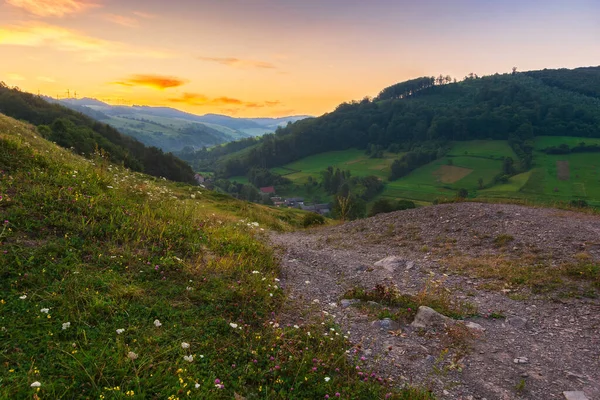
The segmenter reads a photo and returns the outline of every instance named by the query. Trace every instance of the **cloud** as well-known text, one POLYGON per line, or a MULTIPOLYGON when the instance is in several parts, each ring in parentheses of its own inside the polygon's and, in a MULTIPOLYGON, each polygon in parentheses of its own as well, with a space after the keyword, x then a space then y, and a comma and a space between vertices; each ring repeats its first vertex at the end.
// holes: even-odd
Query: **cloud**
POLYGON ((45 17, 62 17, 69 14, 81 13, 88 9, 98 7, 100 6, 97 4, 82 0, 6 0, 7 3, 15 7, 21 8, 34 15, 45 17))
POLYGON ((147 74, 149 75, 141 74, 133 75, 126 79, 121 81, 114 82, 112 83, 118 85, 131 87, 136 86, 144 86, 162 90, 170 88, 178 87, 184 85, 187 81, 179 78, 166 76, 147 74))
POLYGON ((157 17, 157 15, 149 13, 138 11, 133 12, 133 14, 141 18, 148 19, 153 19, 157 17))
POLYGON ((169 102, 176 103, 182 103, 194 106, 236 106, 248 108, 252 108, 273 107, 282 103, 278 101, 266 101, 261 103, 253 102, 246 102, 236 98, 224 97, 210 98, 202 94, 185 92, 181 97, 168 99, 169 102))
POLYGON ((139 23, 137 19, 134 18, 121 15, 113 14, 105 14, 104 17, 107 20, 111 22, 122 26, 131 28, 135 28, 139 27, 139 23))
POLYGON ((12 81, 23 81, 27 79, 23 77, 23 76, 16 73, 10 73, 6 76, 12 81))
POLYGON ((55 83, 56 81, 56 80, 50 77, 43 76, 39 76, 38 75, 37 80, 44 82, 51 83, 55 83))
POLYGON ((273 64, 268 62, 245 59, 241 59, 232 57, 203 57, 199 57, 199 59, 204 61, 213 62, 224 65, 236 68, 247 69, 251 68, 264 69, 276 69, 277 67, 273 64))
POLYGON ((31 21, 24 23, 0 27, 0 45, 52 48, 59 51, 72 52, 79 52, 85 54, 88 60, 96 60, 101 58, 118 56, 125 57, 166 58, 171 57, 170 53, 154 50, 131 46, 120 42, 110 41, 89 36, 78 31, 37 21, 31 21))

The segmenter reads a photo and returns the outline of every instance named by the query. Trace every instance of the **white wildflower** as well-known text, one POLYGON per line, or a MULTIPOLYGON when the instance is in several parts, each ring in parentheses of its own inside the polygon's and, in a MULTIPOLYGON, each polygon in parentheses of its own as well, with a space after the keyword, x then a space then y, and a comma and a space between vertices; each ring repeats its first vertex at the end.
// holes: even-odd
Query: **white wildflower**
POLYGON ((195 386, 196 389, 200 388, 201 385, 198 383, 196 383, 195 386))
POLYGON ((299 329, 299 326, 297 325, 292 326, 296 329, 299 329))
POLYGON ((30 387, 34 388, 38 388, 41 387, 41 383, 38 381, 33 382, 30 386, 30 387))
POLYGON ((280 282, 280 279, 276 278, 274 278, 275 283, 276 282, 280 282))
POLYGON ((193 356, 191 355, 187 356, 185 356, 183 357, 185 361, 187 361, 191 363, 192 361, 193 363, 193 356))
POLYGON ((162 323, 157 319, 153 322, 155 326, 156 328, 157 326, 157 328, 162 326, 162 323))
POLYGON ((256 270, 252 271, 252 274, 259 274, 260 272, 256 270))
POLYGON ((44 313, 48 314, 49 312, 49 308, 44 308, 40 309, 41 314, 42 313, 44 313))
POLYGON ((120 335, 121 334, 126 330, 124 329, 118 329, 117 328, 116 333, 120 335))
POLYGON ((329 382, 331 378, 330 377, 326 377, 324 378, 325 382, 329 382))
POLYGON ((310 284, 310 282, 311 281, 307 280, 306 279, 305 284, 310 284))
POLYGON ((183 342, 182 341, 181 346, 183 349, 187 349, 190 348, 190 344, 185 342, 183 342))
POLYGON ((27 298, 27 295, 23 295, 19 297, 19 299, 24 300, 27 298))
POLYGON ((127 356, 131 361, 132 359, 132 361, 137 359, 138 357, 139 356, 135 353, 131 351, 129 352, 128 352, 127 356))
POLYGON ((230 323, 229 325, 234 329, 237 329, 238 328, 238 324, 234 323, 230 323))
POLYGON ((62 324, 62 330, 65 330, 69 328, 71 324, 69 323, 71 322, 66 322, 62 324))

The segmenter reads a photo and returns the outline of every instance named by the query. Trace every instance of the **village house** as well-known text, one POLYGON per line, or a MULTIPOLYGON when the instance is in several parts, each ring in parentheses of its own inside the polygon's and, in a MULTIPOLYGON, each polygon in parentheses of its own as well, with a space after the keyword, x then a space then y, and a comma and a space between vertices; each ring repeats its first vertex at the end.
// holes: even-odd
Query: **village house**
POLYGON ((330 204, 313 204, 315 205, 311 205, 301 206, 302 211, 303 210, 308 211, 323 215, 330 213, 331 209, 331 208, 330 204))
POLYGON ((268 186, 270 187, 262 187, 260 188, 260 192, 263 194, 275 194, 275 188, 272 186, 268 186))

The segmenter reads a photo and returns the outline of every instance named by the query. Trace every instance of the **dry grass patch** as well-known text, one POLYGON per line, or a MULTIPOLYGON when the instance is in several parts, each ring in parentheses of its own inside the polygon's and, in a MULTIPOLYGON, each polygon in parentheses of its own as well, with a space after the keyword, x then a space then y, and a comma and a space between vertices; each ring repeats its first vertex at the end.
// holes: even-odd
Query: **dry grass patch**
POLYGON ((460 167, 447 165, 443 165, 437 170, 431 174, 438 179, 442 183, 450 184, 459 181, 473 172, 473 170, 471 169, 460 167))
POLYGON ((581 255, 577 261, 554 266, 534 255, 525 255, 517 260, 508 258, 503 255, 483 255, 476 258, 468 256, 453 257, 445 259, 445 265, 450 271, 472 277, 489 280, 485 284, 485 289, 507 291, 521 287, 526 287, 535 293, 541 293, 553 291, 559 291, 576 296, 595 296, 597 291, 600 287, 600 265, 593 263, 581 255))

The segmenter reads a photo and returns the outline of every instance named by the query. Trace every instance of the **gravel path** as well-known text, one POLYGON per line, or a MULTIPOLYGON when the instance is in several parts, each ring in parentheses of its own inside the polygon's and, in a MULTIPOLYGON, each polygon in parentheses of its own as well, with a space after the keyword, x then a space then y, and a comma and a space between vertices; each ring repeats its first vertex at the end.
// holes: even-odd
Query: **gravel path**
POLYGON ((550 293, 534 294, 524 289, 486 291, 485 280, 450 273, 444 262, 457 257, 476 259, 495 256, 518 260, 545 260, 550 275, 553 267, 583 256, 600 263, 600 217, 551 209, 472 203, 462 203, 429 207, 381 215, 337 226, 287 234, 273 234, 270 240, 281 250, 282 280, 298 317, 330 315, 349 335, 358 355, 364 357, 371 371, 394 380, 398 384, 408 383, 426 385, 441 399, 564 399, 563 391, 583 391, 589 399, 600 399, 600 301, 596 298, 579 298, 550 293), (354 287, 371 288, 378 284, 397 286, 401 293, 416 294, 431 279, 441 279, 456 301, 467 301, 477 306, 481 317, 469 319, 485 328, 472 342, 468 352, 461 354, 449 344, 447 331, 422 331, 405 324, 391 328, 384 326, 372 311, 377 305, 366 307, 341 305, 343 293, 354 287), (374 266, 375 262, 389 256, 399 257, 402 261, 393 269, 374 266), (510 239, 508 245, 498 246, 498 236, 510 239), (503 317, 485 318, 490 312, 503 317))

